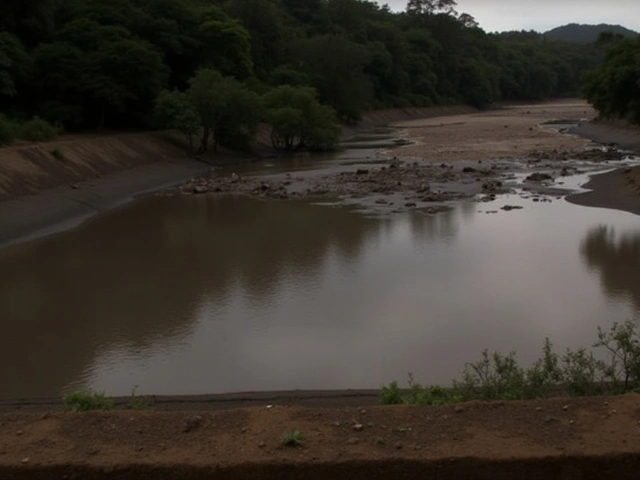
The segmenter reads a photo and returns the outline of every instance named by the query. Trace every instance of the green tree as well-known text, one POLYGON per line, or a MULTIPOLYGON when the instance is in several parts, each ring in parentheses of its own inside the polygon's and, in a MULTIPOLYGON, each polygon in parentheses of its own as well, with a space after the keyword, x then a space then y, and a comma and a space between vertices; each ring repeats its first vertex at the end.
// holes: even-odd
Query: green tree
POLYGON ((185 93, 177 91, 163 91, 156 100, 155 111, 157 117, 162 126, 175 129, 184 134, 188 142, 190 155, 194 152, 193 136, 200 130, 202 122, 189 96, 185 93))
POLYGON ((356 43, 343 36, 333 35, 325 35, 314 37, 298 43, 296 58, 311 80, 311 85, 317 89, 321 99, 335 108, 339 115, 349 120, 356 120, 360 118, 362 111, 366 109, 373 97, 373 86, 370 78, 366 75, 364 70, 369 61, 369 53, 364 46, 356 43))
POLYGON ((84 79, 84 88, 88 96, 96 104, 98 114, 98 125, 102 127, 105 123, 105 116, 111 113, 122 114, 128 111, 143 111, 151 108, 153 101, 166 84, 168 72, 159 53, 149 46, 141 42, 130 40, 121 40, 105 44, 87 59, 86 72, 84 79))
POLYGON ((620 40, 612 44, 607 53, 605 61, 600 68, 589 73, 585 81, 584 92, 585 96, 594 106, 603 118, 622 118, 634 123, 640 123, 640 37, 632 39, 620 40))
POLYGON ((199 71, 191 81, 188 93, 195 109, 200 118, 202 126, 202 137, 199 152, 203 153, 207 151, 213 139, 213 152, 217 152, 220 143, 246 141, 254 131, 261 117, 261 100, 259 96, 243 87, 241 83, 232 78, 223 76, 219 71, 208 69, 204 69, 199 71))
POLYGON ((31 60, 24 46, 17 37, 6 32, 0 32, 0 96, 13 96, 17 94, 17 86, 18 82, 25 79, 31 67, 31 60))
POLYGON ((211 20, 202 24, 199 30, 199 38, 201 42, 203 53, 201 67, 214 68, 226 75, 231 75, 241 79, 249 77, 253 72, 253 64, 251 56, 251 42, 249 33, 238 22, 231 20, 221 21, 211 20))
POLYGON ((409 0, 406 9, 408 14, 417 15, 434 14, 439 12, 454 13, 457 2, 454 0, 409 0))
POLYGON ((319 150, 328 150, 334 148, 339 139, 340 131, 335 112, 332 108, 320 104, 314 89, 307 87, 297 87, 286 85, 274 89, 265 95, 264 100, 267 121, 271 126, 271 138, 274 148, 285 151, 290 151, 306 149, 319 150))

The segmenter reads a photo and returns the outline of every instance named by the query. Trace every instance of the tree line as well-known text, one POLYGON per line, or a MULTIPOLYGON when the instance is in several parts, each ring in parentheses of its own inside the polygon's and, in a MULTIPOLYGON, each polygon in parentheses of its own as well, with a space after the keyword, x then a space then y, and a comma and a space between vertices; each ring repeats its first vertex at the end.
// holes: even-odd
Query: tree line
POLYGON ((602 33, 597 43, 606 49, 606 58, 600 67, 588 73, 585 79, 584 90, 585 97, 599 112, 602 117, 622 119, 632 123, 640 124, 640 36, 629 38, 609 33, 602 33))
POLYGON ((551 41, 535 32, 485 33, 470 15, 457 12, 455 0, 409 0, 405 12, 395 12, 374 2, 360 0, 5 0, 0 7, 0 104, 4 115, 16 123, 31 121, 36 116, 68 131, 178 127, 202 151, 223 144, 242 147, 261 120, 273 125, 272 140, 277 148, 288 150, 332 147, 338 140, 337 120, 355 121, 368 109, 462 103, 483 107, 499 100, 536 100, 579 93, 583 73, 598 66, 603 53, 594 46, 551 41))

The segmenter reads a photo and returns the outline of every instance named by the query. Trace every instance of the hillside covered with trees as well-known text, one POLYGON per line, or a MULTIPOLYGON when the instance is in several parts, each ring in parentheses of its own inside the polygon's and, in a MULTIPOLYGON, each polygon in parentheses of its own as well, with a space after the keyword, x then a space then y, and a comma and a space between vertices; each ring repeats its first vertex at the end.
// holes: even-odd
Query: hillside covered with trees
POLYGON ((601 35, 599 42, 601 46, 606 48, 606 57, 603 63, 599 68, 588 73, 585 79, 584 93, 586 98, 599 112, 601 117, 625 120, 632 123, 640 124, 640 36, 625 38, 608 33, 601 35))
POLYGON ((634 37, 639 33, 619 25, 602 24, 594 25, 589 25, 572 23, 567 25, 561 26, 545 32, 544 35, 547 39, 559 41, 579 43, 586 44, 595 43, 601 34, 607 32, 611 32, 615 35, 621 35, 624 37, 634 37))
POLYGON ((599 65, 603 53, 594 46, 551 41, 540 34, 525 31, 496 35, 486 34, 470 15, 457 12, 454 0, 410 0, 405 12, 397 13, 368 0, 5 0, 0 7, 0 105, 4 117, 0 119, 0 144, 16 136, 37 138, 56 134, 47 129, 46 121, 65 131, 142 129, 164 127, 178 128, 200 151, 223 144, 243 147, 259 122, 266 121, 273 125, 272 140, 280 149, 329 148, 338 140, 337 118, 353 122, 367 109, 464 103, 482 107, 499 100, 531 100, 578 94, 583 73, 599 65))

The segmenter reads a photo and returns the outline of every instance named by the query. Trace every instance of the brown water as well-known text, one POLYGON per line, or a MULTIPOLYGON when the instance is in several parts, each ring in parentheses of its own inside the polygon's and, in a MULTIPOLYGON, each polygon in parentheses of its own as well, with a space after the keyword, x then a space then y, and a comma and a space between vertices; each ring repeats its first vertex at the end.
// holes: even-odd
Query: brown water
POLYGON ((413 213, 384 219, 369 218, 344 209, 290 202, 260 202, 244 198, 201 196, 184 198, 149 198, 102 216, 73 231, 0 251, 0 381, 2 397, 51 396, 70 388, 89 387, 113 394, 127 394, 138 384, 140 393, 178 394, 287 389, 375 388, 392 380, 404 380, 410 370, 420 382, 447 382, 484 349, 517 350, 524 363, 534 358, 547 335, 561 348, 592 344, 597 326, 640 316, 640 217, 620 212, 574 206, 562 201, 536 203, 511 196, 489 204, 462 204, 449 213, 431 217, 413 213), (505 203, 523 204, 525 210, 486 214, 505 203))

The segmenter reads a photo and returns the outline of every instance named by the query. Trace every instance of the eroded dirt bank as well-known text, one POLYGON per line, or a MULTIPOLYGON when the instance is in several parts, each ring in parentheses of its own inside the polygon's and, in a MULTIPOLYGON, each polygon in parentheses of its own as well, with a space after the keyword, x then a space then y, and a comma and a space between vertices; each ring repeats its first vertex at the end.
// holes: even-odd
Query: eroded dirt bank
POLYGON ((132 412, 128 411, 40 414, 0 414, 0 477, 6 479, 91 478, 145 479, 201 478, 320 479, 436 478, 501 479, 569 479, 636 478, 640 462, 640 412, 637 395, 609 398, 566 398, 529 402, 470 403, 443 407, 328 407, 308 408, 264 405, 254 408, 218 411, 132 412), (281 440, 283 433, 299 431, 303 445, 298 447, 283 447, 281 440))

